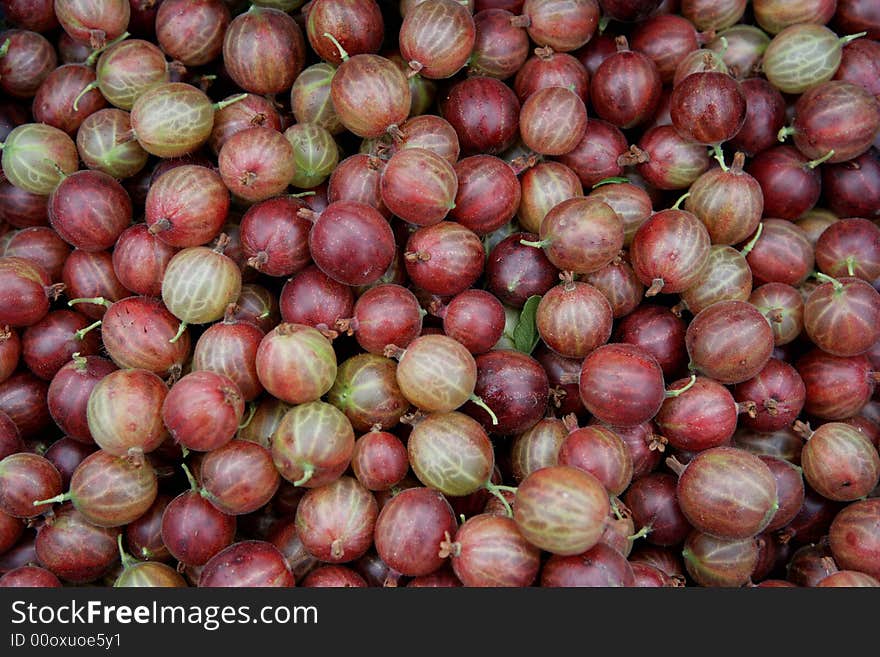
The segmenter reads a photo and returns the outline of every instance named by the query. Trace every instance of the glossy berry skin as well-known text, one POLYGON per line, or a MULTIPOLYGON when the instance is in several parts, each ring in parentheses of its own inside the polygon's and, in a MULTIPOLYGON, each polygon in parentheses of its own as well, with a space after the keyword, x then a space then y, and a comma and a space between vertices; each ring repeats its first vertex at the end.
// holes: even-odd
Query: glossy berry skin
POLYGON ((650 296, 659 293, 678 293, 688 289, 697 281, 710 254, 710 236, 702 222, 690 212, 672 209, 657 212, 641 225, 635 233, 630 249, 630 256, 634 272, 641 282, 650 288, 646 294, 650 296))
MULTIPOLYGON (((738 407, 731 394, 723 385, 704 377, 697 377, 692 387, 679 395, 665 400, 655 419, 659 431, 673 447, 693 452, 719 446, 728 442, 733 435, 737 425, 738 407)), ((681 390, 690 380, 683 379, 670 384, 670 390, 681 390)))
POLYGON ((580 395, 585 407, 596 417, 607 424, 628 427, 639 425, 653 418, 659 410, 665 397, 665 391, 663 373, 655 358, 642 348, 634 345, 617 343, 611 343, 597 348, 584 359, 579 380, 580 395))
POLYGON ((768 466, 757 457, 741 449, 721 446, 702 451, 693 458, 679 477, 677 497, 683 514, 696 529, 721 539, 744 539, 757 535, 770 523, 778 508, 776 481, 768 466))
POLYGON ((218 373, 207 371, 196 371, 186 375, 172 386, 163 403, 162 418, 173 439, 188 449, 196 451, 209 451, 225 444, 233 438, 244 416, 244 401, 237 385, 230 378, 218 373))
POLYGON ((445 221, 439 223, 422 227, 411 234, 406 244, 404 256, 404 265, 410 279, 415 285, 429 293, 444 296, 459 294, 472 286, 484 270, 485 254, 481 240, 474 232, 455 222, 445 221))
POLYGON ((322 212, 309 233, 309 247, 313 261, 326 275, 340 283, 353 286, 369 284, 379 279, 388 268, 394 258, 394 236, 389 224, 376 209, 363 203, 348 201, 338 201, 331 204, 322 212))
POLYGON ((447 535, 455 535, 456 521, 449 503, 441 493, 427 488, 417 487, 405 490, 393 497, 381 510, 375 523, 374 543, 379 556, 388 566, 403 574, 411 576, 425 575, 439 569, 447 558, 439 556, 441 543, 447 535))
POLYGON ((486 411, 470 400, 463 409, 480 422, 487 431, 497 435, 517 435, 530 428, 544 416, 549 398, 548 376, 538 362, 527 354, 513 350, 494 349, 476 357, 477 375, 474 392, 495 414, 498 421, 497 425, 486 411))
POLYGON ((610 206, 597 198, 587 197, 576 197, 560 203, 552 208, 542 220, 539 234, 549 260, 560 270, 583 274, 589 274, 609 264, 622 248, 624 240, 623 226, 619 217, 610 206))
POLYGON ((741 301, 722 301, 709 306, 694 317, 687 330, 685 339, 692 369, 723 384, 734 384, 750 379, 762 369, 771 356, 774 344, 772 331, 766 318, 751 304, 741 301))
POLYGON ((805 479, 812 489, 831 500, 849 502, 865 497, 880 481, 880 457, 877 450, 863 434, 853 427, 839 422, 829 422, 818 427, 808 438, 801 455, 801 463, 805 479))
POLYGON ((817 286, 806 299, 804 307, 804 328, 807 335, 816 346, 833 355, 844 357, 857 355, 866 351, 880 338, 880 294, 871 285, 862 279, 847 277, 823 283, 817 286))
POLYGON ((409 63, 410 68, 427 79, 444 79, 452 76, 466 64, 475 43, 476 31, 473 17, 468 8, 453 0, 426 0, 408 10, 399 31, 399 41, 401 54, 409 63))
POLYGON ((601 482, 593 475, 573 467, 558 465, 536 470, 523 480, 518 489, 514 510, 514 520, 522 535, 533 545, 557 555, 577 555, 593 547, 601 538, 610 508, 608 494, 601 482))
POLYGON ((607 341, 610 336, 612 328, 612 310, 610 304, 601 292, 588 283, 569 281, 553 288, 544 295, 539 303, 536 315, 536 327, 540 336, 547 346, 562 356, 569 358, 583 358, 594 349, 607 341))

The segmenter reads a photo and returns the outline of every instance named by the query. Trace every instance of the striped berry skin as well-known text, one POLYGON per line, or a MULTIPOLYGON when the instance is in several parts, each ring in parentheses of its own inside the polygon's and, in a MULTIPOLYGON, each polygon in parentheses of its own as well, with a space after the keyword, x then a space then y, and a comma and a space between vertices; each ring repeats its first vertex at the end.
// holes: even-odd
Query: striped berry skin
POLYGON ((94 49, 102 48, 109 42, 121 36, 128 26, 131 15, 131 6, 127 0, 55 0, 55 14, 64 31, 75 41, 86 42, 94 49))
POLYGON ((44 457, 33 453, 22 452, 7 456, 0 463, 0 512, 15 518, 30 518, 50 511, 50 504, 34 504, 59 494, 62 489, 62 477, 53 464, 44 457))
POLYGON ((241 393, 234 381, 222 374, 202 370, 189 373, 174 384, 165 399, 161 411, 162 420, 175 442, 191 450, 204 452, 219 448, 233 439, 243 418, 245 405, 241 393))
POLYGON ((460 149, 459 140, 455 130, 449 122, 438 116, 430 114, 425 114, 409 118, 400 127, 401 134, 396 136, 390 145, 390 154, 392 155, 401 150, 412 148, 421 148, 432 151, 441 156, 454 166, 459 161, 460 149))
POLYGON ((485 154, 498 154, 512 146, 517 136, 519 125, 520 102, 511 88, 502 81, 486 76, 471 76, 453 85, 445 96, 439 99, 440 115, 453 126, 458 136, 461 150, 464 155, 485 154))
POLYGON ((190 340, 189 331, 185 331, 175 342, 171 342, 181 322, 170 313, 161 300, 151 297, 126 297, 111 305, 104 314, 101 330, 101 339, 110 357, 117 366, 141 368, 163 376, 180 371, 189 358, 190 340))
POLYGON ((169 261, 162 284, 162 299, 169 311, 185 323, 201 324, 212 322, 222 318, 228 305, 236 301, 241 293, 241 270, 230 258, 208 247, 190 247, 179 252, 169 261))
POLYGON ((814 344, 829 354, 844 357, 853 356, 867 352, 880 337, 880 296, 870 283, 858 278, 846 277, 819 284, 807 297, 804 307, 804 328, 807 335, 814 344))
POLYGON ((329 340, 316 329, 302 324, 283 323, 268 333, 261 342, 256 354, 256 367, 260 382, 271 395, 291 404, 300 404, 317 400, 331 389, 337 373, 336 355, 329 340))
POLYGON ((5 178, 14 186, 22 191, 44 196, 50 194, 64 177, 77 171, 79 165, 76 145, 68 134, 49 125, 38 123, 25 123, 16 127, 8 133, 2 147, 2 168, 5 178))
POLYGON ((110 360, 97 356, 76 357, 59 370, 50 383, 47 395, 47 404, 52 418, 67 437, 90 446, 94 441, 88 422, 88 403, 91 393, 96 385, 117 368, 110 360))
POLYGON ((55 70, 58 64, 58 59, 52 44, 41 34, 29 30, 13 29, 3 31, 0 35, 0 45, 3 49, 0 59, 0 90, 11 96, 23 99, 29 99, 35 96, 44 80, 55 70))
POLYGON ((79 156, 87 168, 99 170, 118 179, 130 178, 142 170, 149 159, 149 155, 140 145, 132 133, 129 113, 115 108, 105 108, 87 116, 80 126, 76 136, 76 146, 79 156))
POLYGON ((344 414, 333 405, 319 401, 296 405, 284 415, 273 436, 271 451, 275 466, 282 477, 298 486, 317 488, 337 480, 349 466, 354 451, 355 437, 351 424, 344 414))
POLYGON ((600 65, 591 81, 590 95, 593 106, 597 114, 603 119, 622 129, 632 128, 652 118, 661 96, 662 88, 662 81, 656 65, 648 56, 640 52, 629 50, 625 37, 620 37, 616 40, 618 51, 609 57, 600 65))
POLYGON ((848 505, 837 514, 831 524, 829 532, 830 547, 835 561, 843 568, 857 570, 880 579, 880 498, 863 499, 848 505))
POLYGON ((651 286, 646 295, 651 296, 660 293, 681 293, 696 283, 710 254, 710 237, 703 223, 690 212, 670 209, 655 214, 639 227, 633 238, 630 251, 633 268, 640 281, 645 285, 651 286))
POLYGON ((745 301, 730 300, 717 302, 701 311, 691 320, 685 335, 686 347, 691 360, 690 369, 724 384, 734 384, 743 382, 757 375, 770 359, 774 344, 772 330, 769 323, 759 310, 745 301))
POLYGON ((2 256, 0 260, 0 322, 11 327, 23 327, 35 324, 47 314, 50 308, 50 291, 51 277, 44 267, 24 258, 13 256, 2 256))
POLYGON ((332 42, 324 36, 325 32, 331 34, 349 55, 377 53, 382 45, 384 30, 383 16, 376 0, 315 0, 310 6, 306 19, 306 35, 311 46, 320 58, 337 67, 343 60, 343 56, 332 42))
POLYGON ((47 124, 62 130, 74 137, 85 118, 97 111, 108 106, 108 102, 99 90, 88 86, 96 80, 95 70, 87 66, 78 64, 66 64, 55 69, 48 75, 38 89, 33 101, 33 114, 35 121, 47 124), (86 92, 77 104, 77 109, 73 111, 73 105, 84 90, 86 92))
POLYGON ((390 225, 376 209, 365 204, 351 201, 337 201, 328 205, 316 220, 309 234, 309 247, 313 261, 322 272, 337 282, 352 286, 365 285, 377 281, 387 270, 394 258, 395 252, 394 235, 390 225))
POLYGON ((156 37, 161 48, 171 58, 188 67, 202 66, 211 62, 220 55, 226 30, 231 20, 230 12, 226 4, 219 0, 168 0, 159 5, 155 19, 156 37))
POLYGON ((417 487, 404 490, 390 499, 381 510, 376 522, 374 534, 375 547, 382 561, 396 571, 408 576, 426 575, 439 569, 446 561, 445 552, 441 551, 441 546, 446 536, 454 536, 457 526, 452 508, 441 492, 423 487, 417 487))
POLYGON ((406 244, 404 263, 407 274, 412 282, 429 293, 444 296, 456 295, 471 287, 484 271, 485 255, 480 238, 474 232, 455 222, 445 221, 429 226, 423 227, 412 233, 406 244))
POLYGON ((262 201, 281 194, 285 191, 297 172, 293 145, 279 132, 269 127, 253 127, 239 132, 232 136, 225 142, 218 155, 218 164, 221 178, 234 197, 252 203, 262 201))
POLYGON ((332 135, 327 129, 320 125, 307 123, 299 123, 287 129, 284 133, 285 138, 290 142, 293 148, 293 158, 295 165, 295 172, 290 181, 296 188, 309 189, 317 186, 324 182, 337 166, 339 159, 339 148, 332 135))
POLYGON ((45 525, 38 534, 34 545, 39 562, 62 580, 72 583, 86 583, 93 582, 120 560, 117 539, 119 531, 115 529, 98 527, 93 524, 72 505, 68 504, 56 509, 52 524, 45 525))
POLYGON ((623 343, 609 343, 596 348, 583 361, 579 379, 579 392, 584 405, 599 421, 617 427, 632 427, 649 421, 658 413, 665 398, 665 392, 663 372, 657 360, 644 347, 623 343), (626 381, 626 385, 621 385, 620 381, 626 381))
POLYGON ((541 224, 539 236, 541 241, 532 246, 544 247, 549 260, 560 270, 583 274, 589 274, 606 266, 617 256, 624 243, 624 232, 623 225, 618 215, 609 205, 598 199, 590 197, 577 197, 561 202, 548 212, 541 224))
POLYGON ((208 243, 217 236, 225 221, 230 205, 229 193, 219 174, 206 167, 195 165, 182 165, 165 173, 154 182, 147 195, 145 206, 145 220, 151 231, 165 243, 175 247, 191 247, 208 243))
POLYGON ((296 510, 296 520, 297 532, 309 553, 322 561, 333 563, 349 562, 362 556, 372 544, 375 522, 379 512, 377 501, 371 492, 351 476, 343 476, 323 487, 310 489, 303 497, 296 510))
MULTIPOLYGON (((112 253, 112 271, 120 283, 129 291, 146 296, 161 296, 161 284, 168 262, 179 250, 150 233, 146 224, 141 223, 128 227, 119 237, 112 253)), ((107 296, 99 293, 76 293, 75 296, 80 297, 107 296)))
POLYGON ((677 497, 682 513, 697 530, 720 539, 743 539, 755 536, 769 524, 778 509, 776 480, 768 466, 755 455, 738 448, 719 446, 699 452, 689 463, 679 477, 677 489, 677 497))
POLYGON ((575 57, 566 53, 558 53, 548 49, 536 49, 535 55, 526 60, 521 67, 517 69, 514 81, 514 89, 520 101, 524 102, 533 93, 541 89, 554 86, 568 88, 575 92, 585 103, 589 100, 589 73, 583 64, 575 57))
POLYGON ((587 123, 587 111, 582 99, 571 90, 561 87, 549 87, 535 92, 526 99, 522 106, 519 119, 521 136, 526 146, 538 153, 545 155, 564 155, 576 147, 584 135, 587 123))
POLYGON ((68 243, 78 249, 94 252, 108 249, 114 245, 121 234, 132 222, 132 202, 124 187, 112 177, 99 171, 82 170, 65 177, 50 195, 48 207, 50 225, 68 243))
POLYGON ((451 77, 465 65, 470 57, 475 44, 476 32, 474 19, 469 9, 455 0, 426 0, 407 12, 400 29, 399 40, 401 54, 416 73, 430 79, 443 79, 451 77))
POLYGON ((498 157, 487 155, 479 155, 463 159, 455 165, 455 171, 458 181, 457 193, 455 199, 455 207, 450 212, 450 217, 480 235, 491 233, 509 222, 514 216, 520 204, 521 198, 521 186, 514 169, 498 157))
POLYGON ((694 285, 680 294, 682 302, 694 315, 717 301, 733 300, 748 301, 752 290, 752 274, 745 259, 740 252, 731 246, 711 246, 711 248, 700 278, 694 285))
POLYGON ((682 136, 690 141, 708 145, 716 145, 735 137, 745 123, 747 100, 740 83, 725 73, 709 71, 690 74, 674 87, 670 98, 671 118, 674 127, 682 136))
POLYGON ((103 450, 115 456, 124 457, 132 450, 148 453, 158 448, 168 437, 168 432, 162 418, 162 407, 168 393, 168 388, 159 376, 152 372, 140 369, 122 369, 112 371, 95 384, 88 398, 87 409, 88 429, 94 442, 103 450))
POLYGON ((475 41, 468 65, 470 71, 504 80, 516 74, 528 59, 530 43, 525 29, 514 24, 515 15, 504 9, 493 8, 481 11, 474 15, 475 33, 475 41))
POLYGON ((518 487, 514 509, 514 520, 521 534, 533 545, 557 555, 574 555, 583 553, 598 543, 602 536, 610 509, 608 493, 602 484, 594 475, 570 466, 556 465, 539 469, 526 476, 518 487))
POLYGON ((807 414, 824 420, 841 421, 858 414, 860 409, 870 401, 875 385, 871 370, 870 360, 864 354, 848 357, 834 356, 814 347, 795 362, 795 366, 805 385, 806 395, 804 410, 807 414))
POLYGON ((553 287, 542 297, 537 309, 536 326, 539 334, 550 349, 567 358, 584 358, 594 349, 608 341, 612 330, 612 309, 610 303, 601 292, 590 284, 569 279, 565 283, 553 287))
POLYGON ((332 81, 336 71, 336 67, 325 62, 319 62, 304 69, 296 79, 291 89, 290 96, 291 109, 298 123, 317 123, 335 135, 342 133, 345 129, 340 120, 331 99, 330 92, 332 81))
POLYGON ((490 479, 495 462, 492 444, 479 422, 462 413, 454 412, 431 414, 414 427, 408 439, 407 446, 410 464, 418 479, 425 485, 449 496, 462 496, 471 494, 483 488, 490 479))
POLYGON ((269 451, 257 443, 241 440, 233 440, 220 447, 204 454, 199 469, 200 480, 209 500, 219 510, 229 515, 240 515, 250 513, 264 506, 276 493, 282 480, 273 464, 269 451))
MULTIPOLYGON (((161 49, 151 42, 139 39, 131 39, 115 44, 102 53, 95 68, 98 89, 110 104, 120 109, 130 111, 138 97, 153 87, 170 82, 170 76, 165 56, 161 49)), ((85 97, 77 100, 77 107, 85 97)))
POLYGON ((306 55, 305 41, 301 29, 293 17, 280 10, 256 6, 252 6, 249 10, 233 19, 226 30, 222 50, 223 60, 226 70, 237 85, 248 92, 261 95, 289 92, 297 76, 304 67, 306 55))
POLYGON ((308 233, 312 225, 308 220, 297 216, 298 210, 306 207, 305 203, 297 198, 281 196, 263 201, 250 207, 241 219, 241 239, 243 252, 248 259, 248 265, 269 276, 289 276, 299 271, 311 262, 308 248, 308 233))
POLYGON ((583 185, 575 172, 566 165, 551 160, 538 163, 535 167, 529 169, 520 177, 521 198, 517 213, 518 220, 524 231, 536 234, 540 232, 541 223, 548 212, 554 207, 563 201, 583 195, 583 185))
POLYGON ((359 54, 345 59, 334 74, 330 87, 331 100, 341 123, 350 131, 359 137, 374 138, 385 134, 391 126, 397 126, 405 121, 410 113, 412 98, 410 87, 405 76, 395 64, 382 56, 371 54, 359 54))
POLYGON ((265 334, 263 330, 247 321, 226 319, 212 325, 201 335, 194 349, 192 367, 194 371, 205 370, 228 376, 237 385, 244 401, 253 401, 263 390, 256 371, 256 352, 265 334))
POLYGON ((788 26, 773 38, 765 50, 762 61, 762 68, 769 82, 780 91, 787 94, 800 94, 817 85, 832 79, 841 62, 843 46, 850 38, 841 38, 827 26, 808 23, 788 26))
POLYGON ((142 148, 151 154, 163 158, 179 157, 197 151, 210 137, 213 127, 215 109, 207 95, 199 89, 186 83, 171 82, 154 86, 139 96, 132 106, 130 117, 133 131, 142 148))
MULTIPOLYGON (((231 104, 221 109, 216 112, 211 136, 208 144, 215 155, 219 155, 220 150, 227 140, 235 134, 244 130, 254 127, 261 127, 270 128, 280 132, 282 128, 281 117, 277 109, 267 98, 253 94, 247 94, 245 98, 231 104)), ((227 101, 235 99, 235 94, 226 98, 227 101)))
POLYGON ((422 336, 411 342, 400 359, 396 372, 398 384, 403 395, 412 403, 426 412, 449 412, 458 408, 468 400, 473 394, 477 379, 477 367, 474 358, 466 348, 453 339, 443 335, 430 334, 422 336))
POLYGON ((735 155, 733 163, 727 171, 717 168, 711 169, 699 177, 690 188, 690 195, 685 201, 684 208, 698 217, 706 226, 713 244, 733 245, 745 241, 756 229, 764 211, 764 199, 761 186, 755 178, 743 171, 744 154, 739 152, 735 155))
POLYGON ((99 527, 111 528, 126 525, 140 517, 150 508, 158 493, 158 478, 150 462, 118 457, 103 450, 98 450, 84 459, 76 469, 71 477, 69 497, 75 507, 90 523, 99 527))
POLYGON ((458 189, 458 181, 455 169, 448 161, 432 151, 418 148, 408 148, 397 153, 388 161, 382 174, 381 187, 382 200, 387 208, 394 214, 408 222, 421 227, 439 223, 455 205, 455 200, 458 189))
POLYGON ((344 360, 339 366, 337 375, 333 385, 328 393, 327 400, 345 414, 356 431, 361 432, 369 431, 379 425, 385 429, 391 429, 399 423, 402 417, 410 409, 410 404, 401 393, 396 378, 396 364, 392 359, 368 353, 362 353, 344 360))
POLYGON ((528 18, 527 30, 532 40, 540 46, 548 46, 559 52, 568 52, 576 50, 587 44, 595 33, 599 23, 600 9, 596 0, 526 0, 523 5, 522 14, 528 18))
POLYGON ((794 133, 794 144, 803 155, 812 161, 824 158, 833 150, 834 154, 825 161, 832 163, 844 162, 855 158, 868 150, 880 130, 880 102, 862 87, 843 81, 829 81, 811 88, 800 96, 795 104, 794 133))

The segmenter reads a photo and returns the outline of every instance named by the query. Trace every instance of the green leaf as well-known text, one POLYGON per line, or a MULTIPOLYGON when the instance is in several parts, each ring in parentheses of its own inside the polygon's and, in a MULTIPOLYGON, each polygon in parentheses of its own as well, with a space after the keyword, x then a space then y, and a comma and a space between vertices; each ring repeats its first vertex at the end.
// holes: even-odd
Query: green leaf
POLYGON ((536 326, 536 318, 537 308, 541 298, 538 294, 528 298, 520 314, 519 320, 513 332, 514 344, 516 349, 527 354, 531 353, 537 345, 540 339, 536 326))

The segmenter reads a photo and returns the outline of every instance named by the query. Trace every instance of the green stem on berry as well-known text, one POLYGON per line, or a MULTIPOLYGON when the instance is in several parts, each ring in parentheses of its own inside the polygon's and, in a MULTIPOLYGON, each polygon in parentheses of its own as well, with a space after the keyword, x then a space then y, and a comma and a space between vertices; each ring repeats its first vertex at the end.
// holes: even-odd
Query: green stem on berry
POLYGON ((827 275, 821 272, 816 272, 814 275, 818 280, 824 283, 831 283, 836 293, 837 292, 843 289, 843 285, 840 281, 833 277, 827 275))
POLYGON ((764 225, 763 223, 759 223, 755 233, 751 240, 746 244, 740 252, 743 257, 746 257, 753 249, 760 237, 763 231, 764 225))
POLYGON ((301 478, 293 482, 293 486, 297 487, 301 486, 311 480, 317 470, 313 464, 308 463, 303 466, 303 470, 304 474, 301 478))
POLYGON ((605 178, 594 184, 591 189, 594 189, 609 184, 626 183, 630 182, 629 178, 620 176, 611 177, 605 178))
POLYGON ((787 137, 796 133, 798 131, 792 126, 785 126, 778 131, 777 136, 778 141, 782 142, 786 141, 787 137))
POLYGON ((677 397, 691 389, 695 384, 697 378, 695 374, 691 374, 689 382, 683 387, 679 389, 666 391, 664 395, 668 398, 673 398, 677 397))
POLYGON ((75 332, 74 335, 75 339, 79 340, 83 340, 86 334, 92 330, 96 328, 102 324, 102 320, 97 320, 97 321, 86 327, 75 332))
POLYGON ((43 500, 35 501, 33 502, 33 506, 40 506, 50 504, 58 503, 62 503, 67 501, 71 499, 71 492, 67 492, 58 495, 54 497, 43 500))
POLYGON ((170 343, 176 343, 186 330, 188 323, 182 320, 179 326, 178 330, 174 337, 169 340, 170 343))
POLYGON ((713 147, 714 157, 719 163, 722 171, 727 172, 729 169, 727 165, 724 158, 724 154, 720 144, 714 144, 713 147))
POLYGON ((114 303, 102 297, 94 297, 90 298, 77 298, 69 300, 68 303, 69 306, 73 306, 78 303, 91 303, 104 306, 108 308, 114 303))
POLYGON ((551 244, 551 240, 547 239, 539 241, 520 240, 520 244, 525 246, 529 246, 537 248, 543 248, 551 244))
POLYGON ((226 107, 247 98, 248 94, 247 93, 243 93, 234 96, 222 101, 212 104, 212 108, 213 108, 215 112, 221 110, 226 107))
POLYGON ((823 156, 806 163, 804 166, 810 169, 814 169, 818 166, 822 164, 834 156, 836 150, 832 149, 823 156))
POLYGON ((93 81, 85 86, 82 90, 76 97, 73 102, 72 107, 74 112, 78 111, 78 105, 80 100, 88 93, 94 89, 98 88, 98 81, 93 81))
POLYGON ((492 420, 493 425, 498 425, 498 418, 492 410, 478 395, 472 394, 469 399, 475 404, 487 412, 492 420))
POLYGON ((343 61, 347 61, 349 58, 349 54, 342 46, 336 38, 331 34, 327 32, 323 32, 323 36, 328 39, 332 42, 339 52, 340 58, 343 61))
POLYGON ((93 66, 100 55, 108 49, 124 40, 130 36, 130 32, 123 32, 120 36, 106 43, 99 48, 93 50, 83 63, 89 67, 93 66))

